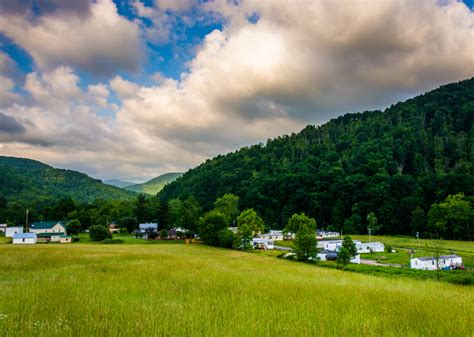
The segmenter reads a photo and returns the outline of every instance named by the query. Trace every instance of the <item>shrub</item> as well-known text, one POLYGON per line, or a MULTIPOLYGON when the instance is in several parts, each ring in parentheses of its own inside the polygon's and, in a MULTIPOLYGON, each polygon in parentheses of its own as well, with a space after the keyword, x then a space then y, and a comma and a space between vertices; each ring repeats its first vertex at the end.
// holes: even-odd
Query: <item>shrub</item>
POLYGON ((120 239, 117 239, 107 238, 101 241, 100 242, 100 243, 107 244, 120 244, 124 243, 124 240, 120 239))
POLYGON ((112 238, 112 235, 107 227, 100 225, 94 225, 89 228, 89 236, 91 241, 103 241, 103 240, 108 238, 112 238))
POLYGON ((129 233, 127 229, 128 228, 123 227, 121 228, 120 229, 120 234, 128 234, 129 233))
POLYGON ((160 238, 162 239, 166 239, 168 236, 168 232, 164 229, 160 231, 159 234, 160 238))

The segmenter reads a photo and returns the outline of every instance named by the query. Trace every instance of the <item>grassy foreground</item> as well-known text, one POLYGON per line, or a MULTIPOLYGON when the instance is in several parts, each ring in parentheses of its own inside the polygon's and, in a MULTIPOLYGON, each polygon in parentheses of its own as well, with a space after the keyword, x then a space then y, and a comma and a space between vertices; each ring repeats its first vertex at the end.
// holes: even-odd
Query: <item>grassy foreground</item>
POLYGON ((0 331, 2 336, 138 336, 142 335, 185 336, 320 336, 328 335, 378 336, 473 336, 474 288, 418 280, 382 278, 307 265, 259 255, 194 245, 70 245, 0 246, 0 331))

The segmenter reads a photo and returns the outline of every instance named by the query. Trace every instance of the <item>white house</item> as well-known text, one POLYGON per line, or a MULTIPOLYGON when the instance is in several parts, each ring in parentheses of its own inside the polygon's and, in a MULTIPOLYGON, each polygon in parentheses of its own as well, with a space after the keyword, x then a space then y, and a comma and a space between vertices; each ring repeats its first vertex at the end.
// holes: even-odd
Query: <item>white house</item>
POLYGON ((157 232, 158 230, 158 224, 156 223, 140 223, 138 233, 142 236, 140 237, 146 240, 148 239, 148 234, 150 231, 153 232, 157 232))
POLYGON ((268 239, 262 238, 253 238, 252 240, 254 248, 257 249, 261 249, 270 250, 274 249, 273 241, 268 239))
POLYGON ((6 232, 7 224, 0 224, 0 232, 6 233, 4 232, 6 232))
MULTIPOLYGON (((317 243, 317 247, 326 251, 338 251, 339 249, 342 245, 343 240, 324 240, 322 241, 318 241, 317 243)), ((358 240, 353 240, 353 241, 356 245, 356 246, 362 242, 358 240)))
POLYGON ((7 227, 5 232, 5 236, 8 237, 13 237, 15 233, 16 234, 19 233, 23 233, 23 227, 18 226, 16 227, 7 227))
POLYGON ((46 233, 55 233, 53 234, 62 233, 62 234, 66 233, 66 226, 63 222, 59 221, 44 221, 40 222, 36 222, 31 224, 30 227, 30 232, 37 233, 35 234, 46 233))
MULTIPOLYGON (((431 270, 437 270, 436 263, 436 257, 419 257, 417 258, 412 258, 410 261, 410 265, 412 269, 431 270)), ((455 255, 449 255, 445 256, 440 256, 438 261, 439 263, 439 269, 445 269, 460 268, 463 264, 461 256, 455 255)))
POLYGON ((259 234, 260 238, 262 238, 275 241, 281 241, 285 239, 285 236, 283 235, 283 231, 277 230, 270 230, 269 233, 263 234, 259 234))
POLYGON ((317 239, 333 238, 338 237, 341 235, 337 232, 333 232, 320 230, 317 230, 316 235, 317 239))
POLYGON ((158 224, 156 223, 140 223, 139 225, 139 229, 140 231, 144 231, 149 229, 156 230, 158 229, 158 224))
MULTIPOLYGON (((337 260, 338 253, 334 251, 322 251, 318 253, 318 256, 322 262, 323 261, 337 260)), ((360 264, 360 254, 357 254, 355 257, 350 260, 350 263, 359 264, 360 264)))
POLYGON ((17 233, 13 235, 13 244, 36 244, 37 242, 37 235, 34 233, 17 233))
POLYGON ((363 253, 380 252, 384 252, 385 248, 383 243, 379 242, 369 242, 365 243, 356 243, 356 246, 358 253, 363 253))
POLYGON ((38 241, 45 242, 60 242, 60 237, 66 234, 66 226, 63 222, 59 221, 45 221, 41 222, 35 222, 30 225, 30 232, 37 234, 38 241))

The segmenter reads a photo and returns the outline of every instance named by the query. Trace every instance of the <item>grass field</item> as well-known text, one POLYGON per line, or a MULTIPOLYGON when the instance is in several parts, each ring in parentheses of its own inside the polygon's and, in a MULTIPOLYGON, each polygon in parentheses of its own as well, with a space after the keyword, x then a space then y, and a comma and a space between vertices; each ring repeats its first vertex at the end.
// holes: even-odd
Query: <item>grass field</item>
POLYGON ((435 282, 377 277, 312 266, 255 254, 213 248, 200 245, 126 245, 75 244, 69 245, 0 246, 0 336, 158 336, 334 336, 473 336, 474 288, 435 282))

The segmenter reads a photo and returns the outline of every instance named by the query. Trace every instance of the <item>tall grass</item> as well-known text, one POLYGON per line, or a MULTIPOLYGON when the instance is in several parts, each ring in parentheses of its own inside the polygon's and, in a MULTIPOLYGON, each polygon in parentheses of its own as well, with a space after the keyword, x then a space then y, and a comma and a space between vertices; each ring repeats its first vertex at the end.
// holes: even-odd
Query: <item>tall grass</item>
POLYGON ((271 336, 346 336, 473 336, 474 288, 427 281, 383 278, 311 266, 259 255, 195 245, 92 245, 70 245, 0 246, 0 336, 271 336))

